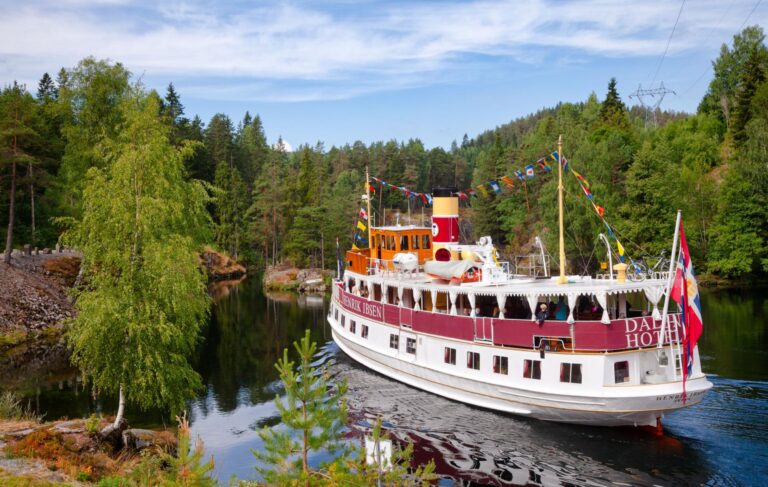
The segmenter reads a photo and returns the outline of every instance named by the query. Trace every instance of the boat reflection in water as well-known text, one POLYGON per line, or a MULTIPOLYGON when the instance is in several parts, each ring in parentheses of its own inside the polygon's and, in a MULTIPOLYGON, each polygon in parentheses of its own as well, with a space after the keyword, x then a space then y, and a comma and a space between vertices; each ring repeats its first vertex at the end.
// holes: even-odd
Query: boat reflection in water
POLYGON ((596 485, 613 483, 618 485, 693 484, 707 483, 715 479, 718 485, 735 483, 726 476, 712 470, 696 449, 692 449, 670 434, 660 437, 651 429, 627 427, 607 429, 545 422, 477 408, 426 393, 375 373, 357 364, 342 353, 337 353, 332 370, 337 376, 346 378, 349 385, 350 422, 357 437, 369 432, 377 417, 381 417, 386 430, 395 441, 414 444, 413 465, 419 465, 434 460, 443 485, 596 485))

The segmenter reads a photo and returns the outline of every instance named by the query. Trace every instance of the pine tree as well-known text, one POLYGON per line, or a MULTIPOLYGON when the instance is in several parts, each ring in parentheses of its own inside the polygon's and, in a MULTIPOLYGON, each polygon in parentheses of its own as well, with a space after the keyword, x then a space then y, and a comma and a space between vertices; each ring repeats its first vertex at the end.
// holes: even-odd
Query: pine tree
POLYGON ((284 350, 283 356, 275 366, 285 389, 285 397, 275 396, 275 402, 284 428, 276 429, 265 428, 258 433, 264 444, 263 451, 251 450, 255 457, 266 465, 256 468, 268 485, 302 484, 309 486, 316 479, 322 479, 321 474, 329 470, 336 471, 344 468, 347 452, 343 437, 344 429, 347 419, 347 406, 344 397, 347 390, 346 382, 336 383, 333 392, 329 394, 329 380, 325 368, 318 369, 312 365, 317 347, 310 339, 310 333, 308 329, 300 342, 293 342, 300 361, 295 371, 295 363, 288 358, 288 349, 284 350), (328 451, 334 458, 328 462, 323 462, 317 470, 309 466, 310 454, 328 451))
POLYGON ((187 360, 196 345, 200 326, 208 311, 205 276, 198 263, 198 253, 209 236, 209 220, 206 209, 207 194, 199 183, 184 181, 183 160, 191 151, 173 147, 169 142, 169 126, 160 118, 157 98, 138 92, 122 102, 119 107, 125 122, 113 142, 107 143, 102 149, 112 163, 89 169, 84 188, 84 210, 82 219, 71 224, 63 239, 83 251, 82 269, 88 285, 78 291, 76 303, 77 315, 69 324, 67 339, 72 348, 72 360, 96 389, 105 393, 119 393, 120 402, 114 427, 122 421, 126 397, 139 407, 168 407, 179 411, 184 405, 184 401, 200 387, 200 379, 187 360))
POLYGON ((12 86, 5 88, 0 93, 0 162, 11 167, 10 179, 8 215, 8 220, 4 258, 6 264, 10 263, 13 246, 16 211, 16 196, 18 176, 18 165, 25 163, 31 168, 35 161, 29 150, 29 144, 39 136, 34 129, 37 112, 37 107, 32 98, 26 91, 25 87, 14 82, 12 86))

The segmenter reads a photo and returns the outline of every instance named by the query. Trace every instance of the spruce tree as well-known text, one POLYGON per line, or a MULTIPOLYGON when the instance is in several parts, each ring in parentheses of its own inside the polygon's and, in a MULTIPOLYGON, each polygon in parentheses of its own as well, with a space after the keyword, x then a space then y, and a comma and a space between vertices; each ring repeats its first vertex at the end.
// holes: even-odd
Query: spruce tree
POLYGON ((299 359, 298 369, 289 358, 288 349, 284 350, 283 356, 275 366, 285 389, 285 397, 275 396, 275 402, 284 428, 265 428, 258 433, 265 445, 262 451, 252 450, 253 455, 265 465, 256 468, 268 485, 302 484, 307 486, 324 477, 322 473, 344 469, 348 449, 344 442, 343 434, 347 419, 347 406, 344 398, 347 388, 346 381, 335 384, 333 392, 329 393, 330 383, 325 366, 319 369, 312 365, 315 359, 316 343, 311 342, 309 329, 299 343, 294 342, 294 347, 299 359), (310 466, 310 455, 324 451, 329 452, 334 459, 321 463, 317 469, 310 466))

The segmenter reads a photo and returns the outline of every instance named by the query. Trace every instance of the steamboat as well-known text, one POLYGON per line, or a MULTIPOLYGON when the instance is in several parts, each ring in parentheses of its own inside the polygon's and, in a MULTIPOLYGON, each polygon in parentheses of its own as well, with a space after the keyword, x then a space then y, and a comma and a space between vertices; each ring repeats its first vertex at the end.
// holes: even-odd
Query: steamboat
MULTIPOLYGON (((560 222, 560 276, 548 276, 545 252, 541 245, 539 270, 523 274, 519 265, 512 273, 509 263, 500 261, 490 236, 468 245, 459 242, 459 200, 457 188, 433 188, 432 226, 368 226, 368 247, 348 250, 341 274, 334 282, 328 319, 334 341, 349 357, 374 371, 414 387, 475 406, 550 421, 602 426, 647 425, 659 427, 665 414, 699 403, 712 385, 702 372, 698 349, 694 343, 686 353, 686 328, 682 310, 671 310, 670 296, 676 271, 680 212, 669 266, 637 280, 625 263, 612 264, 607 272, 591 276, 566 274, 562 216, 563 168, 558 163, 560 222)), ((368 209, 370 215, 370 184, 366 184, 368 209)))

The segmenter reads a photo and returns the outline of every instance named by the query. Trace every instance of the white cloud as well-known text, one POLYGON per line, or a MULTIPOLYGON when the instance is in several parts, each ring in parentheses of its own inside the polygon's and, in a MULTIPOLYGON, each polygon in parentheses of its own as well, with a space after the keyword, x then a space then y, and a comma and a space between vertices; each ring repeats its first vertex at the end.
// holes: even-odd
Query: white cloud
MULTIPOLYGON (((525 63, 589 56, 631 57, 658 56, 663 50, 680 4, 661 0, 641 2, 593 0, 563 2, 551 0, 458 2, 454 3, 421 2, 349 4, 342 2, 271 3, 190 1, 129 3, 123 0, 42 0, 16 5, 14 14, 0 17, 0 81, 16 79, 34 84, 43 71, 55 72, 60 66, 71 66, 87 55, 121 61, 134 72, 186 80, 194 92, 214 98, 276 100, 339 99, 371 92, 423 85, 447 78, 472 55, 501 56, 525 63), (221 79, 232 82, 223 89, 221 79)), ((704 0, 687 5, 670 48, 670 56, 721 41, 734 33, 753 4, 752 0, 738 0, 728 9, 718 1, 704 0)), ((757 12, 750 23, 759 21, 757 12)))

